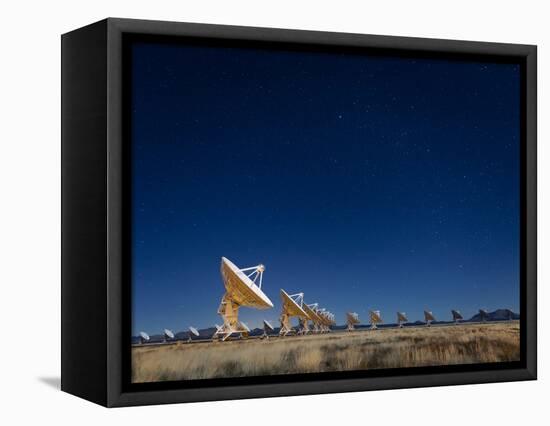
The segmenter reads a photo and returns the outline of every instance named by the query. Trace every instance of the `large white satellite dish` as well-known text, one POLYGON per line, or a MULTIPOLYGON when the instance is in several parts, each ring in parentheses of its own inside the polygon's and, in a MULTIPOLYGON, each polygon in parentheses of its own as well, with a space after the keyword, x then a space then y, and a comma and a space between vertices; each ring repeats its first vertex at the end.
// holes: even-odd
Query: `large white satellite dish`
POLYGON ((431 326, 431 323, 436 320, 432 312, 430 311, 426 311, 425 309, 424 313, 425 321, 427 326, 431 326))
POLYGON ((377 324, 381 323, 383 322, 381 316, 380 311, 378 310, 372 310, 368 312, 370 313, 369 314, 371 326, 370 328, 373 329, 377 329, 377 324))
POLYGON ((282 337, 295 332, 291 325, 291 317, 297 317, 301 320, 309 320, 310 318, 303 308, 303 299, 304 293, 298 293, 289 295, 285 290, 281 289, 280 293, 282 301, 282 310, 280 318, 281 328, 279 333, 282 337))
POLYGON ((150 336, 146 333, 142 331, 139 334, 140 343, 143 344, 149 341, 150 340, 150 336))
POLYGON ((347 326, 347 330, 351 332, 355 329, 355 325, 359 324, 360 322, 358 313, 354 312, 347 312, 346 315, 347 326))
POLYGON ((222 299, 218 309, 218 314, 223 318, 223 325, 214 334, 213 338, 221 337, 223 341, 233 334, 240 334, 242 338, 248 336, 249 331, 238 319, 238 312, 240 307, 244 306, 259 309, 265 309, 272 308, 273 305, 269 298, 261 290, 263 275, 265 268, 262 264, 247 268, 240 269, 227 258, 222 257, 220 269, 223 283, 226 291, 222 299))
POLYGON ((456 325, 457 323, 458 325, 459 321, 463 320, 463 317, 461 313, 457 310, 451 310, 452 315, 453 319, 455 322, 456 325))
POLYGON ((397 321, 399 329, 404 327, 404 323, 408 322, 408 320, 405 312, 397 312, 397 321))

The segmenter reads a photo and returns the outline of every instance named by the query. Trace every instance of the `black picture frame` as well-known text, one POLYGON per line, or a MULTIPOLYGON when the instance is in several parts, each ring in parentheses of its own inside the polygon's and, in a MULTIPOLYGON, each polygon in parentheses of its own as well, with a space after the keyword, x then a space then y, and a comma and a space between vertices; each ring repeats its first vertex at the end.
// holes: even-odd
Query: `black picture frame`
POLYGON ((524 380, 536 380, 536 285, 536 185, 537 46, 429 39, 167 22, 110 18, 62 35, 62 386, 62 390, 108 407, 152 404, 296 395, 524 380), (265 47, 281 44, 295 48, 367 51, 372 54, 386 54, 421 57, 448 57, 520 63, 522 79, 521 114, 521 183, 520 330, 521 362, 464 366, 450 366, 362 372, 347 372, 183 382, 132 384, 129 379, 130 335, 128 221, 129 210, 128 151, 129 119, 127 115, 128 85, 125 44, 136 39, 152 39, 170 42, 184 38, 265 47))

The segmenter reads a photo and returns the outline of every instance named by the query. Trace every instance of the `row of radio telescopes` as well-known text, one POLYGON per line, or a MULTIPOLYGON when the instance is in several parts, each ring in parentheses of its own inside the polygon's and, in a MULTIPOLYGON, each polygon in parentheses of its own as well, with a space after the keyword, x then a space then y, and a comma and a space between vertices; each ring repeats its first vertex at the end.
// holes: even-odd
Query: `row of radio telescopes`
MULTIPOLYGON (((273 304, 261 289, 263 276, 265 268, 262 264, 251 267, 240 269, 227 258, 221 257, 221 274, 225 289, 218 311, 223 321, 222 326, 217 326, 213 338, 224 340, 233 335, 248 336, 249 327, 238 319, 239 308, 243 306, 258 309, 266 309, 273 308, 273 304)), ((282 309, 280 320, 281 325, 279 335, 284 336, 291 334, 305 334, 309 332, 321 333, 330 331, 330 326, 335 324, 334 314, 325 309, 320 307, 318 303, 306 304, 303 293, 289 294, 281 288, 282 309), (298 319, 300 325, 297 331, 291 325, 291 321, 294 317, 298 319), (310 329, 310 320, 313 325, 310 329)), ((264 338, 275 329, 268 321, 264 320, 264 338)))
MULTIPOLYGON (((346 317, 347 331, 353 331, 356 325, 360 324, 359 315, 354 312, 347 312, 346 317)), ((374 311, 369 311, 370 323, 370 329, 376 329, 378 324, 383 323, 379 309, 374 311)), ((397 321, 396 323, 398 328, 403 328, 405 324, 409 321, 405 312, 397 312, 397 321)), ((433 321, 437 321, 435 317, 431 311, 424 311, 424 324, 429 327, 433 321)), ((453 321, 457 324, 464 319, 462 315, 458 310, 453 309, 451 312, 453 321)), ((479 309, 479 319, 483 322, 488 320, 489 316, 488 312, 483 309, 479 309)), ((508 309, 509 319, 513 319, 513 314, 511 310, 508 309)))
MULTIPOLYGON (((222 325, 216 325, 216 330, 212 338, 224 341, 232 335, 247 337, 250 332, 249 327, 243 322, 238 319, 239 307, 247 307, 261 309, 273 308, 273 304, 261 289, 263 274, 266 268, 262 264, 248 268, 240 269, 227 258, 222 257, 221 264, 221 274, 224 285, 225 291, 217 311, 223 321, 222 325)), ((279 336, 286 336, 290 334, 304 335, 310 333, 325 333, 330 331, 330 327, 335 325, 335 318, 333 314, 316 303, 308 304, 304 302, 304 293, 289 294, 281 288, 282 310, 280 317, 280 327, 279 336), (294 329, 291 324, 291 318, 297 318, 299 323, 298 329, 294 329)), ((360 324, 359 314, 349 311, 346 315, 347 331, 353 331, 356 325, 360 324)), ((374 310, 369 311, 370 329, 376 329, 378 324, 383 323, 380 311, 374 310)), ((397 326, 401 328, 408 322, 405 312, 397 312, 397 326)), ((266 338, 275 328, 265 319, 263 323, 264 333, 261 338, 266 338)), ((424 311, 425 324, 429 326, 436 320, 431 311, 424 311)), ((452 317, 456 324, 464 319, 458 310, 451 310, 452 317)), ((174 340, 176 335, 170 330, 164 329, 164 341, 174 340)), ((188 341, 192 341, 192 336, 199 337, 199 333, 195 327, 189 327, 188 341)), ((146 343, 151 338, 144 332, 140 332, 140 343, 146 343)), ((487 311, 479 310, 480 321, 485 321, 489 318, 487 311)))

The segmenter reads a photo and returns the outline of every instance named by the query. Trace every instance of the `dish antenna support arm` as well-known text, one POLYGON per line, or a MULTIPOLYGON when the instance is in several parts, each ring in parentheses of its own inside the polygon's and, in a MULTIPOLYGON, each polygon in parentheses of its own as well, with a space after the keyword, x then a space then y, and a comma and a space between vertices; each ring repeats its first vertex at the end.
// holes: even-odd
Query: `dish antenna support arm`
POLYGON ((306 318, 299 317, 300 330, 300 334, 307 334, 311 331, 309 325, 309 320, 306 318))
POLYGON ((288 313, 283 311, 281 314, 280 319, 281 326, 279 334, 282 336, 285 336, 291 333, 295 333, 291 325, 291 317, 288 313))
POLYGON ((218 314, 223 318, 223 325, 218 329, 214 335, 214 337, 221 337, 223 342, 224 341, 233 334, 239 334, 244 337, 248 337, 248 330, 241 323, 238 319, 238 314, 240 305, 233 301, 227 292, 226 292, 222 298, 218 310, 218 314))

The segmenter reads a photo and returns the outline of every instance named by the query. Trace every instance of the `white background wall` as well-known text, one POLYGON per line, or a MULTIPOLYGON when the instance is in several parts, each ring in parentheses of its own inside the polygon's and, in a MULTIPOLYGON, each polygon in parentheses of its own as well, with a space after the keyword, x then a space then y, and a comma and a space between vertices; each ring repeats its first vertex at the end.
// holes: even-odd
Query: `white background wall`
POLYGON ((43 423, 101 425, 126 423, 151 425, 160 422, 212 424, 219 421, 229 424, 334 424, 470 425, 503 423, 513 425, 548 416, 548 394, 550 390, 547 363, 550 338, 546 319, 539 319, 539 381, 531 382, 252 400, 107 410, 59 391, 60 356, 60 34, 108 16, 318 30, 538 44, 539 51, 539 314, 547 314, 549 292, 545 287, 549 277, 548 214, 550 203, 546 190, 550 177, 547 118, 550 110, 546 80, 550 67, 547 51, 549 44, 548 15, 543 1, 423 1, 305 1, 296 0, 258 1, 233 0, 219 1, 112 0, 74 1, 5 1, 0 3, 0 213, 0 380, 0 424, 20 424, 27 420, 43 423))

